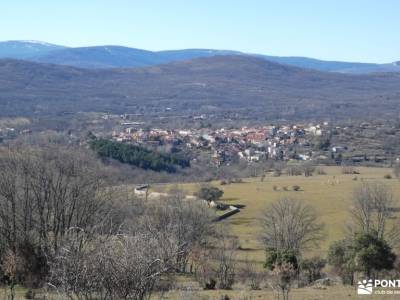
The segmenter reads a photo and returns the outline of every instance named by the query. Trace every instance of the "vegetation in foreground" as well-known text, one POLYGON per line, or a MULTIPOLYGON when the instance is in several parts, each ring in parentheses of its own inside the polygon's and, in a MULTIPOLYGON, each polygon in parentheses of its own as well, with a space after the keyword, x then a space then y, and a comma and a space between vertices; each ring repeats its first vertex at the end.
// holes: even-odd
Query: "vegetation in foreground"
MULTIPOLYGON (((18 286, 29 288, 24 297, 33 298, 37 289, 51 297, 78 299, 147 299, 151 297, 174 297, 186 299, 207 296, 214 298, 233 299, 231 290, 255 290, 248 294, 273 295, 289 299, 299 287, 322 287, 340 284, 352 284, 360 277, 398 276, 397 250, 399 238, 397 213, 398 203, 390 188, 379 180, 354 179, 354 173, 339 175, 336 179, 351 176, 352 188, 346 208, 342 213, 349 222, 341 237, 330 241, 326 250, 318 252, 316 257, 307 257, 329 233, 325 216, 313 202, 305 199, 306 191, 315 185, 315 178, 330 176, 305 172, 305 176, 265 177, 261 180, 223 185, 222 189, 203 186, 196 194, 209 199, 199 200, 187 198, 182 190, 174 188, 167 195, 153 200, 136 198, 126 189, 111 182, 105 167, 88 152, 62 146, 49 145, 45 147, 11 147, 0 151, 0 232, 3 285, 11 300, 18 298, 18 286), (299 178, 297 184, 300 188, 272 188, 262 196, 280 194, 277 198, 262 202, 253 218, 259 227, 251 227, 253 242, 246 243, 235 224, 242 214, 253 212, 248 205, 229 221, 213 222, 214 214, 206 203, 212 201, 229 201, 230 189, 244 189, 258 184, 275 186, 280 182, 292 182, 294 178, 299 178), (251 247, 256 239, 263 254, 260 261, 251 247), (198 287, 188 292, 189 286, 181 280, 186 277, 198 287)), ((396 179, 381 179, 389 182, 398 183, 396 179)))

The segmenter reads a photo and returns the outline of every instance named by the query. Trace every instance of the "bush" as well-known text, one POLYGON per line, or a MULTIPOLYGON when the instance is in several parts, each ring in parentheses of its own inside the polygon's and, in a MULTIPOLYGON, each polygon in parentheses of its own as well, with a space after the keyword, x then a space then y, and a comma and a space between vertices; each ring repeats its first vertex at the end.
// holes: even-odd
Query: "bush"
POLYGON ((264 267, 270 270, 274 270, 275 267, 281 265, 285 263, 291 264, 296 271, 298 268, 298 259, 296 254, 295 251, 289 250, 285 250, 267 249, 266 254, 266 261, 264 265, 264 267))
POLYGON ((301 187, 297 185, 295 185, 291 188, 293 188, 293 191, 300 191, 301 189, 301 187))
POLYGON ((385 176, 384 174, 384 179, 392 179, 392 176, 390 174, 386 174, 385 176))
POLYGON ((257 267, 256 263, 253 262, 247 259, 246 259, 240 271, 241 279, 241 280, 244 284, 248 284, 251 290, 259 290, 261 289, 261 285, 265 277, 265 272, 261 272, 257 271, 257 267))
POLYGON ((360 173, 356 172, 353 166, 342 166, 342 171, 341 169, 342 174, 358 174, 360 173))
POLYGON ((297 176, 302 175, 302 170, 299 166, 295 165, 291 166, 288 166, 286 172, 288 176, 297 176))
POLYGON ((315 169, 315 166, 310 162, 306 162, 308 163, 304 163, 301 168, 302 168, 303 172, 305 177, 308 177, 312 176, 313 173, 315 169))
POLYGON ((275 184, 273 187, 273 191, 278 191, 278 188, 275 184))
POLYGON ((315 171, 317 175, 325 175, 327 174, 325 170, 321 167, 317 167, 315 171))
POLYGON ((206 186, 202 186, 200 189, 196 194, 198 198, 203 199, 209 202, 213 201, 217 201, 222 196, 224 192, 218 188, 216 187, 205 185, 206 186))
POLYGON ((283 189, 284 191, 288 191, 288 187, 284 186, 283 189))
POLYGON ((34 291, 29 289, 25 294, 25 299, 35 299, 35 293, 34 291))
POLYGON ((311 283, 321 278, 321 272, 323 268, 324 268, 326 264, 326 260, 319 257, 314 257, 310 259, 305 259, 301 262, 300 267, 302 272, 303 271, 307 277, 308 283, 311 283))

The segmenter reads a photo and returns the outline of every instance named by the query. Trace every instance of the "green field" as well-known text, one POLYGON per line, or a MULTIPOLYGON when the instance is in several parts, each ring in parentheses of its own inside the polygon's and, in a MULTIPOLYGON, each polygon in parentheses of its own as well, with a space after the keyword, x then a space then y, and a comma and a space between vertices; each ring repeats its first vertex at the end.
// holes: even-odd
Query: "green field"
MULTIPOLYGON (((232 233, 239 237, 240 245, 243 250, 239 250, 240 257, 248 257, 253 260, 263 262, 266 257, 259 239, 260 231, 260 220, 263 211, 268 204, 282 197, 289 197, 302 199, 307 203, 315 208, 321 220, 325 225, 326 237, 318 249, 314 249, 304 255, 312 255, 318 254, 324 257, 331 242, 340 239, 344 236, 346 223, 349 217, 348 212, 350 207, 353 190, 363 182, 381 182, 390 187, 394 195, 395 200, 400 198, 400 182, 396 179, 384 179, 385 174, 391 174, 393 178, 392 170, 387 168, 374 168, 360 167, 356 169, 360 174, 354 175, 341 174, 341 167, 323 167, 327 175, 315 175, 310 177, 298 176, 289 176, 283 175, 279 177, 267 176, 263 182, 258 178, 245 179, 242 183, 238 183, 226 185, 220 185, 218 181, 211 183, 225 191, 221 202, 229 204, 242 204, 247 206, 239 213, 224 221, 231 225, 232 233), (291 189, 295 185, 301 186, 301 190, 296 192, 291 189), (278 187, 278 191, 274 191, 273 186, 278 187), (287 187, 289 191, 284 191, 282 187, 287 187)), ((198 189, 199 183, 181 184, 177 186, 191 194, 198 189)))

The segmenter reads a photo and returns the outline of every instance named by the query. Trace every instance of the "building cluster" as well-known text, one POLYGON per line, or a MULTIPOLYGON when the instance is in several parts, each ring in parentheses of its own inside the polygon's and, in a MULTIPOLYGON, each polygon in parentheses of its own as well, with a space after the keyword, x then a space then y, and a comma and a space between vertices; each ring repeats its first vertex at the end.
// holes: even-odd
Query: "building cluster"
POLYGON ((306 160, 310 159, 310 153, 308 137, 322 135, 328 123, 320 125, 299 125, 248 127, 244 127, 237 129, 231 129, 223 128, 214 130, 212 129, 182 129, 170 130, 153 128, 145 130, 146 129, 135 127, 127 127, 123 130, 119 132, 113 132, 112 136, 114 140, 121 142, 127 142, 140 145, 149 146, 165 146, 181 148, 183 147, 192 150, 202 150, 210 153, 213 161, 216 165, 229 164, 234 161, 243 160, 250 162, 255 162, 267 159, 272 159, 283 160, 291 158, 302 160, 306 160))
POLYGON ((21 135, 26 135, 32 133, 32 132, 30 129, 18 130, 14 128, 10 127, 0 127, 0 142, 4 140, 6 140, 13 139, 21 135))

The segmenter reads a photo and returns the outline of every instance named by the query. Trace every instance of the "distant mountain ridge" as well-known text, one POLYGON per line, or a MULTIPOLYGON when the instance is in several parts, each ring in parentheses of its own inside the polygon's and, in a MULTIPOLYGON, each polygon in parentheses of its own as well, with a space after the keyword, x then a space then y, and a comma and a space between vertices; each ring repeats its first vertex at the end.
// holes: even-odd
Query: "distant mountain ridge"
POLYGON ((58 115, 83 111, 141 114, 160 116, 168 106, 174 114, 194 115, 203 114, 235 115, 243 118, 269 120, 281 120, 340 119, 376 117, 397 117, 400 110, 400 73, 389 73, 362 75, 322 72, 285 65, 250 56, 231 55, 206 57, 141 68, 95 69, 86 69, 50 64, 36 63, 20 60, 0 59, 0 116, 13 116, 17 115, 34 116, 58 115))
POLYGON ((22 59, 36 62, 57 64, 85 68, 99 69, 104 68, 130 68, 151 66, 173 62, 187 60, 203 57, 209 57, 221 55, 228 55, 249 56, 283 64, 309 69, 329 72, 352 73, 360 74, 378 72, 400 72, 400 66, 399 62, 383 64, 346 62, 334 61, 327 61, 304 57, 286 57, 272 56, 239 52, 240 51, 204 49, 190 49, 158 51, 151 51, 120 46, 98 46, 73 48, 36 41, 8 41, 6 42, 0 42, 0 58, 5 58, 22 59))
POLYGON ((35 56, 39 56, 44 55, 52 51, 61 49, 65 49, 66 47, 58 45, 48 43, 44 42, 27 40, 25 41, 15 40, 17 41, 12 41, 8 41, 0 42, 0 58, 26 59, 28 59, 35 56))

